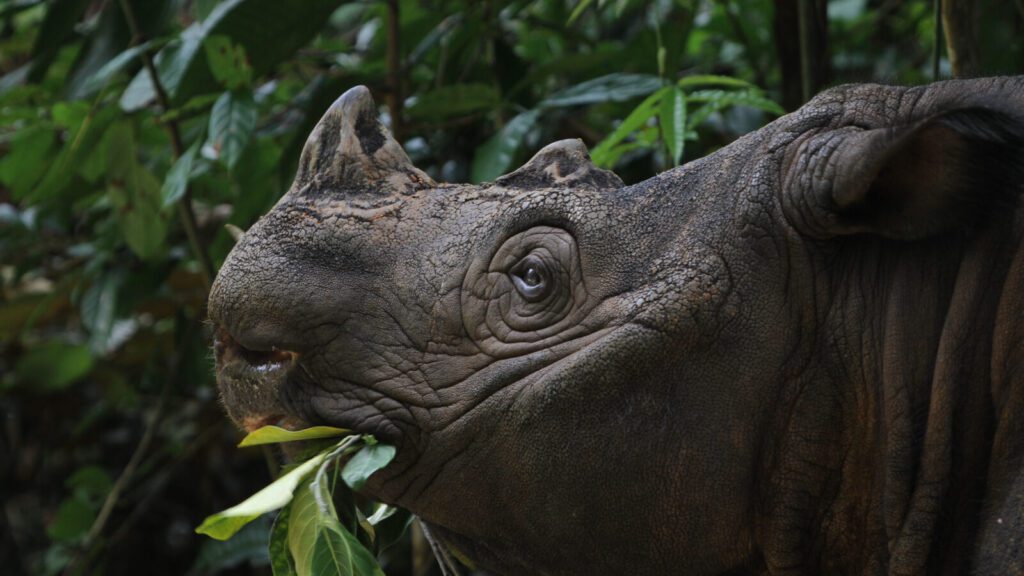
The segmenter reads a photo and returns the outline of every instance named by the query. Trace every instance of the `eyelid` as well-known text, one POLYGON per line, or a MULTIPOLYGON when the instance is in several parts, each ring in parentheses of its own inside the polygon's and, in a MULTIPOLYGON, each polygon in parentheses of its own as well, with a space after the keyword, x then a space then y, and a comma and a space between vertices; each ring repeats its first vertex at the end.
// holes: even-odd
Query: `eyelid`
POLYGON ((544 259, 532 253, 526 256, 509 269, 509 275, 518 293, 525 299, 530 302, 538 301, 544 298, 550 290, 551 274, 544 259), (534 286, 527 285, 521 274, 532 265, 541 276, 542 282, 534 286))

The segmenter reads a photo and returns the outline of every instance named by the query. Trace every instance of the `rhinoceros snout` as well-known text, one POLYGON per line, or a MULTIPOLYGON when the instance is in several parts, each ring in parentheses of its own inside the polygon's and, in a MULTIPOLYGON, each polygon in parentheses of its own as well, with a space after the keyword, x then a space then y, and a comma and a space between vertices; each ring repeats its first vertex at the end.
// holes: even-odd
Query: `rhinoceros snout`
POLYGON ((214 348, 217 376, 222 399, 232 420, 241 428, 249 432, 266 425, 276 425, 288 428, 300 427, 296 419, 289 416, 279 400, 280 387, 287 381, 289 373, 297 366, 298 354, 289 351, 276 349, 264 350, 255 350, 242 346, 224 327, 219 327, 215 333, 214 348))

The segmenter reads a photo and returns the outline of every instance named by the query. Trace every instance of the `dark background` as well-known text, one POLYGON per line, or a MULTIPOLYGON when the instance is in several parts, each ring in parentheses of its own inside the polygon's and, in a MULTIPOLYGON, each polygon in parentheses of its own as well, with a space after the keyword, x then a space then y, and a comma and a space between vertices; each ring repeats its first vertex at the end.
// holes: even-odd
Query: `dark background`
MULTIPOLYGON (((0 499, 0 572, 7 574, 270 574, 266 562, 267 521, 258 523, 224 544, 192 533, 204 516, 241 500, 268 482, 278 462, 270 453, 234 448, 239 436, 223 415, 215 391, 204 306, 209 279, 234 242, 226 224, 245 229, 288 187, 306 134, 331 101, 352 85, 368 84, 394 133, 418 166, 443 182, 485 181, 514 168, 544 143, 579 136, 594 150, 595 160, 633 182, 712 151, 831 84, 868 81, 915 84, 953 76, 1024 73, 1024 0, 929 0, 596 0, 343 2, 336 0, 0 0, 0 499), (664 85, 684 100, 688 115, 682 131, 673 128, 674 110, 656 106, 646 115, 633 111, 664 85), (739 79, 698 84, 685 80, 704 73, 739 79), (640 120, 632 130, 614 130, 632 115, 640 120)), ((422 539, 408 540, 382 559, 389 574, 429 573, 422 539)))

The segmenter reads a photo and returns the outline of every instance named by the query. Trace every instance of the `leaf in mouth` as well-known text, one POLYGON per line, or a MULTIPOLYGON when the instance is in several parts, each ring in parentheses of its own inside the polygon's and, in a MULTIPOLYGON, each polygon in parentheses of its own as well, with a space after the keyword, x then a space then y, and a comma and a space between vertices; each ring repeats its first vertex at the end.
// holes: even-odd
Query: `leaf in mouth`
POLYGON ((351 430, 327 426, 316 426, 300 430, 291 431, 277 426, 268 425, 260 428, 246 435, 238 445, 240 447, 308 440, 329 438, 341 436, 350 435, 351 430))
POLYGON ((351 490, 360 490, 372 474, 384 467, 395 457, 396 449, 392 446, 378 443, 374 437, 367 435, 352 435, 348 430, 323 426, 293 431, 274 426, 265 426, 247 435, 239 446, 248 446, 345 436, 316 453, 240 504, 208 517, 195 531, 220 540, 229 539, 244 526, 264 513, 280 509, 270 537, 270 557, 275 576, 296 576, 341 574, 357 576, 383 576, 371 549, 379 553, 407 527, 411 518, 406 512, 398 513, 386 506, 380 506, 368 519, 355 503, 351 490), (375 532, 378 527, 394 533, 389 538, 375 532), (343 501, 344 514, 340 515, 335 505, 343 501), (350 517, 356 519, 349 531, 350 517))
POLYGON ((287 504, 292 500, 295 489, 304 478, 315 470, 327 457, 328 453, 321 453, 296 467, 244 501, 226 510, 210 516, 196 529, 197 533, 204 534, 219 540, 226 540, 247 524, 264 513, 279 509, 287 504))

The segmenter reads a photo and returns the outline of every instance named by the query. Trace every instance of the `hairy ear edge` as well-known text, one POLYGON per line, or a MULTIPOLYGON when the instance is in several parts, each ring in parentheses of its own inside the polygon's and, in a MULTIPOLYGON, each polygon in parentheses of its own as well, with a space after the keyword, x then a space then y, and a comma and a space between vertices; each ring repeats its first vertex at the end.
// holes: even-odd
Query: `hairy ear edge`
POLYGON ((848 128, 821 133, 804 142, 798 154, 804 157, 790 169, 804 172, 786 178, 787 192, 811 235, 826 237, 854 234, 874 234, 897 239, 914 240, 950 231, 969 229, 1013 208, 1024 190, 1024 118, 995 108, 975 106, 944 111, 909 127, 862 130, 848 128))

